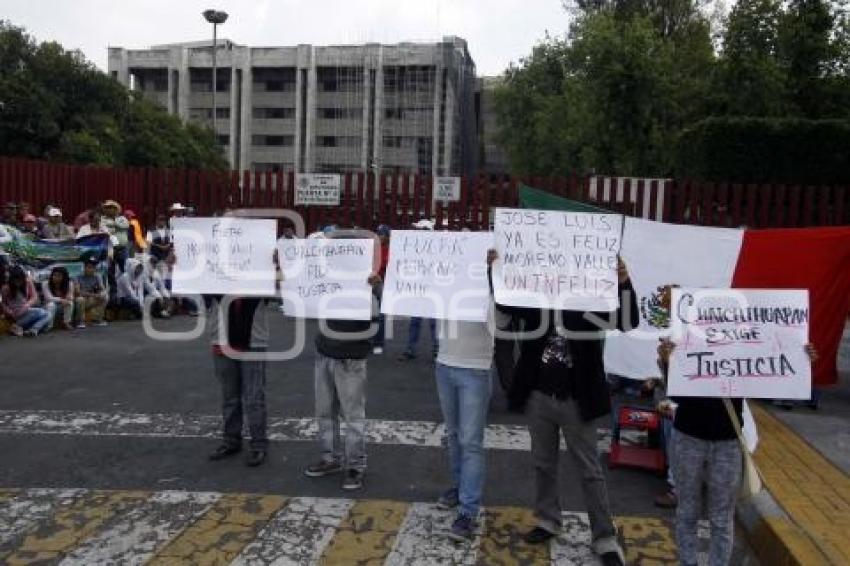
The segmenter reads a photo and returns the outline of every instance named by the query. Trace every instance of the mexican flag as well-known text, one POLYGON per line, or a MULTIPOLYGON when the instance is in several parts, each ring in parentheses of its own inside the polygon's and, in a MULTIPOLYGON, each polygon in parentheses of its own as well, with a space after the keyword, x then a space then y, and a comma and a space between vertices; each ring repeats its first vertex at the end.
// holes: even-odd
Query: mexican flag
POLYGON ((656 350, 659 334, 667 328, 668 316, 660 303, 661 290, 665 285, 676 284, 685 287, 718 287, 792 289, 808 289, 810 294, 810 340, 820 353, 820 360, 813 368, 813 381, 817 386, 837 383, 836 354, 850 308, 850 227, 745 230, 668 224, 629 217, 625 219, 621 255, 629 270, 639 300, 640 326, 629 333, 610 336, 606 342, 605 360, 607 372, 637 379, 658 377, 656 350))

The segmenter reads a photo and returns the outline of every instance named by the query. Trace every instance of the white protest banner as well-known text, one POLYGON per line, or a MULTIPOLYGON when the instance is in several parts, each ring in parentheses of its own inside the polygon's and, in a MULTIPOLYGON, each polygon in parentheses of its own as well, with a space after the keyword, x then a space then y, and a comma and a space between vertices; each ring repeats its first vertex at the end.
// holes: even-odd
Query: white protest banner
POLYGON ((367 281, 373 270, 375 239, 334 239, 318 238, 314 239, 281 239, 278 243, 278 255, 283 276, 281 294, 285 314, 292 317, 350 320, 370 320, 372 312, 372 288, 367 281))
POLYGON ((241 296, 266 296, 271 297, 275 295, 275 267, 273 259, 276 237, 276 220, 220 217, 216 218, 173 218, 171 222, 176 260, 173 276, 173 290, 175 294, 225 294, 241 296))
POLYGON ((494 263, 493 282, 496 302, 505 305, 538 308, 586 311, 614 311, 618 305, 617 257, 621 243, 622 215, 608 214, 497 208, 494 217, 495 245, 500 258, 494 263))
POLYGON ((407 231, 395 230, 391 234, 388 264, 382 299, 382 313, 388 314, 440 319, 483 322, 487 320, 487 313, 491 299, 487 274, 486 258, 488 250, 493 247, 493 234, 488 232, 436 232, 416 230, 407 231))
POLYGON ((811 389, 811 363, 803 347, 808 341, 809 303, 807 290, 754 290, 677 288, 672 291, 671 310, 672 336, 676 346, 671 357, 668 375, 668 396, 731 397, 791 399, 809 399, 811 389))
POLYGON ((433 181, 433 199, 439 201, 451 202, 460 200, 461 192, 461 181, 460 177, 435 177, 433 181))
POLYGON ((341 176, 337 174, 296 174, 295 179, 295 195, 294 204, 297 206, 303 205, 310 206, 337 206, 340 204, 341 182, 341 176))

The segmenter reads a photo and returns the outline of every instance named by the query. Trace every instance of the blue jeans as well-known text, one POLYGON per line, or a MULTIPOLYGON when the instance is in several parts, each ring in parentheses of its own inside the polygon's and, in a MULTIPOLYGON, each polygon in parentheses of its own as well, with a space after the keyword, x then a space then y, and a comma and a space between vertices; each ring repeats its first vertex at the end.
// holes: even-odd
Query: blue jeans
POLYGON ((382 347, 385 345, 386 337, 386 318, 384 314, 379 314, 377 322, 378 322, 378 327, 377 332, 373 338, 372 342, 374 347, 382 347))
POLYGON ((440 403, 445 424, 451 476, 454 488, 458 490, 460 513, 473 518, 477 517, 480 507, 484 481, 485 466, 484 433, 492 386, 490 371, 453 367, 437 363, 436 368, 436 380, 440 403))
POLYGON ((47 325, 50 320, 50 314, 44 309, 36 307, 31 307, 21 316, 15 321, 17 325, 21 327, 24 331, 31 330, 40 333, 47 325))
MULTIPOLYGON (((420 317, 414 317, 410 318, 408 340, 406 351, 409 354, 415 356, 421 331, 421 326, 424 319, 420 317)), ((436 330, 436 323, 435 319, 427 319, 428 321, 431 335, 433 353, 438 352, 438 338, 436 330)))

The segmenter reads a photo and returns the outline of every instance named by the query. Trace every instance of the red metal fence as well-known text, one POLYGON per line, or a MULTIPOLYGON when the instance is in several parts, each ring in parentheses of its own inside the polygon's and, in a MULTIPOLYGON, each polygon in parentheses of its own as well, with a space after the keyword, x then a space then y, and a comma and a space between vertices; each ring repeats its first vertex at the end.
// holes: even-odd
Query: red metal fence
POLYGON ((788 227, 850 224, 850 190, 846 187, 719 184, 669 180, 567 177, 561 178, 509 178, 463 177, 460 201, 444 204, 432 201, 432 180, 429 176, 350 173, 343 175, 341 205, 333 207, 294 207, 294 176, 292 172, 227 172, 140 168, 120 169, 73 165, 0 157, 0 201, 28 202, 32 211, 38 214, 47 203, 62 208, 67 222, 99 201, 113 199, 138 213, 146 224, 175 201, 194 206, 201 217, 230 208, 278 207, 297 210, 303 217, 309 230, 330 223, 371 228, 380 223, 402 228, 423 217, 435 218, 440 226, 477 229, 489 226, 491 207, 519 205, 518 187, 524 183, 558 195, 597 205, 629 215, 671 222, 713 226, 788 227))

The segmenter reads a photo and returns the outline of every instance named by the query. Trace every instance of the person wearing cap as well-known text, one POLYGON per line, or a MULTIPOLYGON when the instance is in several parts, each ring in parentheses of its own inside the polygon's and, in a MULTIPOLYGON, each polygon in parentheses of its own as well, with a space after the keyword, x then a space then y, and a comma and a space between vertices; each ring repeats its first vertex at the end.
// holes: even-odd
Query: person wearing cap
POLYGON ((107 200, 102 204, 103 213, 102 222, 107 231, 113 238, 113 259, 115 263, 123 273, 126 261, 129 256, 128 246, 129 242, 129 222, 126 217, 121 214, 122 209, 119 203, 113 200, 107 200))
POLYGON ((187 212, 188 208, 183 205, 179 202, 174 202, 169 209, 170 214, 172 218, 180 218, 185 216, 187 212))
POLYGON ((78 276, 75 281, 76 293, 75 299, 77 316, 79 317, 77 328, 82 329, 86 327, 85 321, 88 315, 96 326, 106 326, 105 317, 105 310, 108 299, 108 291, 100 274, 96 272, 97 260, 90 259, 85 262, 83 273, 78 276))
POLYGON ((69 226, 63 222, 62 215, 62 211, 58 208, 52 207, 47 210, 47 223, 43 225, 40 231, 40 237, 44 239, 63 240, 73 239, 74 235, 69 226))

